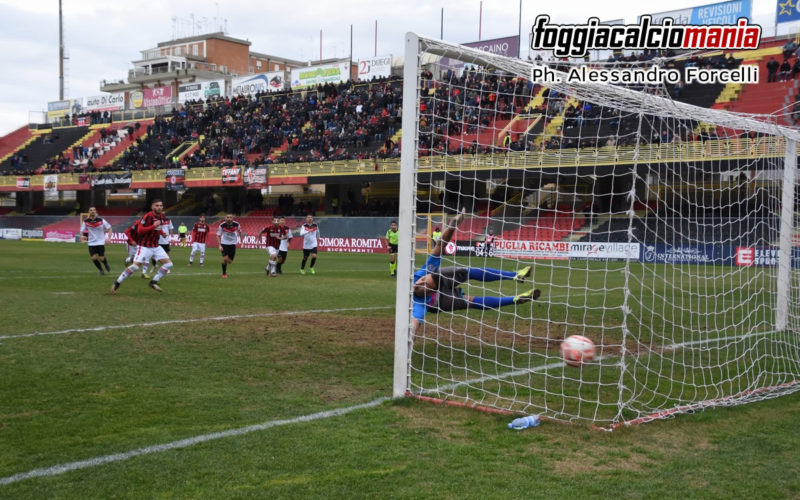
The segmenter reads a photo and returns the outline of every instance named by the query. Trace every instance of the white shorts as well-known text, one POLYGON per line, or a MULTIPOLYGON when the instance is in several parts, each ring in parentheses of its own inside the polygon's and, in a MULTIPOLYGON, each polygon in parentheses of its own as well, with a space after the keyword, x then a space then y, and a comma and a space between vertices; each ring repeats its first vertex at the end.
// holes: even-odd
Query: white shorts
POLYGON ((135 245, 127 244, 128 252, 128 257, 133 260, 135 256, 138 249, 138 245, 135 245))
POLYGON ((192 253, 198 251, 202 253, 205 253, 206 245, 205 243, 200 243, 194 242, 196 243, 192 243, 192 253))
POLYGON ((169 260, 168 254, 165 251, 161 246, 153 247, 147 247, 139 246, 134 259, 134 263, 145 263, 149 262, 152 257, 157 261, 160 261, 165 259, 169 260))
POLYGON ((278 250, 274 247, 272 246, 268 246, 267 249, 268 254, 269 252, 270 257, 275 256, 278 254, 278 250))

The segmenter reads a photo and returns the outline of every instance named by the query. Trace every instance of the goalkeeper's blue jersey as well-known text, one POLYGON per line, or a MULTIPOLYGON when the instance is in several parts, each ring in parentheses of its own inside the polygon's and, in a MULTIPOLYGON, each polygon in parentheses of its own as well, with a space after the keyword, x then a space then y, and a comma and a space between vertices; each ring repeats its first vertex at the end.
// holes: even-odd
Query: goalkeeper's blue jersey
MULTIPOLYGON (((413 302, 412 315, 415 319, 422 320, 429 307, 433 307, 437 301, 437 293, 435 292, 423 298, 412 296, 413 302)), ((413 281, 415 282, 427 274, 437 272, 440 270, 441 256, 435 255, 429 255, 424 267, 415 272, 413 281)))

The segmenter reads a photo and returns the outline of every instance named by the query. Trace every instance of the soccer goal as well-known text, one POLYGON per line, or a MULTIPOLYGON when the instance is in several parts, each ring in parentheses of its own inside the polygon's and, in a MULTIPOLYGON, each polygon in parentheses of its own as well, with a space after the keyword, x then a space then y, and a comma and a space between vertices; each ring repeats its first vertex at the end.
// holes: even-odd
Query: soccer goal
MULTIPOLYGON (((747 116, 671 100, 665 84, 629 86, 567 82, 570 66, 550 67, 563 82, 531 82, 534 64, 408 33, 405 53, 399 264, 397 296, 394 395, 427 398, 504 412, 534 414, 563 421, 583 421, 610 428, 718 406, 737 405, 800 390, 800 254, 797 155, 798 131, 784 124, 781 117, 747 116), (425 255, 414 255, 415 239, 428 231, 428 213, 454 214, 466 210, 442 256, 441 265, 514 272, 532 266, 528 281, 479 279, 495 271, 475 272, 459 288, 471 307, 439 312, 430 307, 418 328, 412 329, 413 273, 423 265, 425 255), (584 335, 596 345, 595 359, 575 366, 565 364, 558 346, 568 335, 584 335), (537 301, 515 303, 476 301, 472 297, 517 297, 536 286, 543 293, 537 301)), ((703 103, 704 93, 719 94, 723 87, 686 86, 683 98, 703 103)), ((683 60, 647 61, 681 70, 683 60)))

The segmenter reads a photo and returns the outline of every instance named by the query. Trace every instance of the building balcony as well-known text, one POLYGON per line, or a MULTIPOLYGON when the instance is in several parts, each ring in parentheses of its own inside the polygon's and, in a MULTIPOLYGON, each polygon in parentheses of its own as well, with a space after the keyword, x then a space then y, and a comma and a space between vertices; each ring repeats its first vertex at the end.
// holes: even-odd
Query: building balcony
POLYGON ((106 80, 102 80, 99 85, 100 91, 105 92, 121 92, 138 89, 142 86, 134 83, 127 83, 123 80, 110 81, 106 80))

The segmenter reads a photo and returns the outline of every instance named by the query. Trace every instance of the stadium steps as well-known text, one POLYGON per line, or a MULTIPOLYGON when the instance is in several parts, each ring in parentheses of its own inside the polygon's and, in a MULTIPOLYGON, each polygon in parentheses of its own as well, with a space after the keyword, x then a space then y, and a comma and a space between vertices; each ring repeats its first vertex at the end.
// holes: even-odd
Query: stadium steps
POLYGON ((26 139, 23 143, 19 144, 17 148, 11 151, 1 158, 0 159, 0 167, 10 166, 10 161, 8 161, 12 155, 27 148, 29 145, 39 137, 39 135, 33 135, 26 139))
POLYGON ((0 164, 8 158, 16 151, 34 139, 34 135, 28 126, 23 126, 0 138, 0 164))
POLYGON ((542 134, 536 138, 536 145, 539 146, 546 143, 546 141, 556 134, 559 129, 564 123, 566 110, 573 106, 577 106, 580 102, 571 96, 564 104, 563 108, 559 114, 551 119, 545 126, 542 134))
POLYGON ((283 155, 288 149, 288 141, 285 137, 281 146, 271 148, 267 156, 273 159, 273 160, 283 155))
POLYGON ((528 133, 542 117, 541 113, 533 113, 534 110, 543 104, 544 100, 543 95, 546 89, 545 87, 540 87, 538 93, 530 100, 521 113, 515 116, 501 131, 497 136, 497 140, 496 144, 502 144, 506 136, 510 134, 516 133, 520 135, 528 133))
POLYGON ((727 104, 733 101, 737 100, 745 85, 741 83, 732 83, 725 84, 725 86, 711 107, 715 109, 728 109, 727 104))
POLYGON ((130 147, 135 145, 138 138, 145 140, 147 133, 147 125, 153 124, 153 119, 143 123, 137 132, 136 128, 130 136, 127 135, 118 143, 99 159, 95 166, 98 168, 113 164, 121 158, 125 151, 130 147))
POLYGON ((95 142, 99 142, 100 137, 100 133, 98 130, 94 130, 90 128, 87 133, 70 145, 61 151, 57 156, 67 157, 71 158, 73 162, 80 161, 73 157, 72 147, 73 148, 77 146, 90 148, 94 146, 95 142))
POLYGON ((498 128, 502 129, 507 125, 510 120, 504 120, 496 119, 487 126, 477 126, 478 132, 467 132, 457 135, 450 135, 449 137, 451 146, 453 146, 457 149, 460 143, 465 149, 477 141, 478 145, 482 147, 493 147, 495 144, 495 139, 498 128))
POLYGON ((199 137, 197 141, 193 141, 191 146, 188 148, 179 156, 179 160, 183 160, 183 159, 193 155, 195 151, 197 151, 200 147, 200 140, 199 137))
MULTIPOLYGON (((49 133, 40 134, 25 147, 17 152, 26 158, 24 167, 28 169, 37 169, 46 163, 47 160, 54 157, 62 151, 69 145, 74 143, 87 132, 88 127, 65 127, 52 129, 49 133), (51 142, 44 143, 47 137, 51 142)), ((5 161, 2 166, 5 167, 10 167, 10 160, 7 166, 5 161)))
POLYGON ((188 151, 199 143, 196 141, 183 141, 183 142, 167 154, 165 160, 171 160, 177 156, 178 163, 184 157, 185 157, 188 151))
MULTIPOLYGON (((747 63, 752 64, 757 64, 759 68, 760 79, 758 83, 744 85, 737 99, 731 101, 726 104, 724 109, 735 112, 757 114, 790 113, 798 85, 798 81, 794 78, 784 82, 767 82, 766 77, 767 73, 766 66, 772 56, 781 54, 781 47, 773 47, 763 51, 764 55, 759 59, 754 59, 753 55, 749 55, 747 63)), ((788 117, 783 117, 779 123, 786 125, 792 125, 788 117)))

